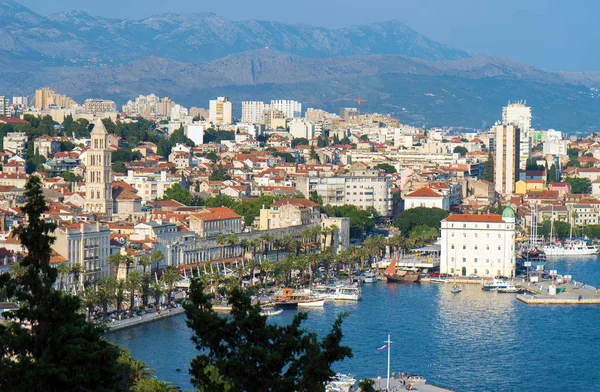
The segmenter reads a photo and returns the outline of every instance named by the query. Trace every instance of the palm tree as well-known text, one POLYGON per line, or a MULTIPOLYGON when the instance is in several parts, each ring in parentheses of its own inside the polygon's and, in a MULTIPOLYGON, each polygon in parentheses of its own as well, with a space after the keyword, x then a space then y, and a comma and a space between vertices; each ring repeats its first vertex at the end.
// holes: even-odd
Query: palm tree
POLYGON ((153 369, 149 368, 143 361, 137 360, 130 357, 130 359, 127 364, 128 368, 129 368, 131 381, 134 383, 145 378, 149 378, 154 372, 153 369))
POLYGON ((224 259, 225 257, 225 246, 228 242, 228 236, 224 234, 218 234, 216 238, 216 244, 221 246, 221 257, 219 258, 224 259))
POLYGON ((103 316, 106 318, 108 310, 108 303, 113 300, 114 295, 116 287, 116 280, 110 277, 103 277, 97 280, 97 290, 98 300, 103 310, 103 316))
POLYGON ((134 383, 130 390, 133 392, 149 392, 147 391, 156 392, 177 392, 178 388, 169 382, 161 380, 154 378, 142 378, 134 383))
POLYGON ((135 297, 135 293, 141 285, 142 281, 142 277, 137 270, 131 271, 126 279, 126 288, 130 294, 130 311, 134 311, 135 297))
POLYGON ((279 254, 281 250, 284 246, 285 244, 283 238, 279 237, 275 237, 273 241, 273 247, 276 252, 276 261, 280 260, 279 259, 279 254))
POLYGON ((155 262, 156 264, 156 270, 154 271, 158 271, 160 266, 160 263, 163 259, 164 261, 164 256, 163 252, 159 249, 155 249, 151 256, 152 262, 155 262))
POLYGON ((99 301, 99 297, 93 287, 89 286, 84 289, 83 295, 83 303, 87 311, 87 321, 91 323, 91 315, 94 308, 99 301))
POLYGON ((113 266, 113 277, 116 279, 118 276, 118 271, 120 267, 120 266, 125 264, 125 259, 123 255, 119 252, 112 254, 107 258, 107 263, 113 266))
POLYGON ((125 300, 125 281, 124 279, 120 279, 116 282, 115 287, 114 296, 115 306, 117 313, 117 319, 120 319, 120 316, 122 304, 125 300))
POLYGON ((141 275, 141 281, 139 287, 140 294, 142 299, 142 304, 143 308, 146 308, 148 304, 148 299, 151 294, 151 287, 152 277, 150 273, 146 272, 141 275))
POLYGON ((309 251, 308 250, 307 242, 311 242, 311 241, 314 235, 313 230, 310 228, 306 228, 308 229, 304 229, 301 233, 301 236, 304 242, 305 246, 305 252, 309 251))
POLYGON ((331 237, 330 244, 330 246, 334 247, 334 237, 339 233, 339 229, 337 225, 333 224, 329 227, 329 233, 331 237))
POLYGON ((172 266, 167 266, 163 271, 161 276, 161 280, 167 287, 167 296, 169 305, 171 301, 171 295, 174 283, 180 280, 181 278, 179 271, 172 266))
POLYGON ((160 307, 160 300, 162 296, 163 296, 165 292, 163 283, 159 281, 154 280, 150 286, 150 290, 155 301, 155 305, 157 309, 160 307))
POLYGON ((239 243, 239 244, 242 249, 244 257, 250 246, 250 241, 248 238, 242 238, 239 243))
POLYGON ((257 247, 258 249, 261 245, 261 241, 259 238, 255 237, 250 240, 250 245, 252 248, 252 257, 254 258, 256 255, 257 247))
POLYGON ((139 264, 143 266, 143 273, 145 274, 147 270, 147 266, 148 267, 152 265, 152 261, 151 256, 147 254, 143 254, 140 258, 138 262, 139 264))
POLYGON ((68 263, 67 262, 63 262, 59 264, 58 264, 56 268, 60 276, 60 282, 59 289, 62 291, 64 287, 64 277, 69 274, 71 269, 68 263))
POLYGON ((265 257, 268 253, 269 247, 269 243, 273 241, 273 236, 270 234, 266 233, 262 235, 261 234, 260 238, 262 242, 263 246, 263 254, 265 257))
POLYGON ((126 278, 129 276, 130 268, 135 262, 135 259, 129 254, 125 254, 123 257, 123 263, 126 267, 126 278))
POLYGON ((27 271, 27 267, 23 266, 21 262, 15 262, 9 267, 9 271, 12 276, 15 277, 20 277, 24 275, 27 271))
POLYGON ((237 246, 239 242, 239 238, 238 237, 235 233, 232 233, 227 236, 227 244, 232 247, 232 252, 235 251, 235 247, 237 246))
POLYGON ((71 267, 70 273, 73 277, 74 286, 75 294, 77 295, 79 291, 80 287, 80 283, 81 275, 83 274, 84 270, 84 269, 81 263, 74 263, 71 267))
POLYGON ((322 239, 321 240, 323 248, 326 247, 327 247, 327 238, 332 231, 330 228, 331 227, 323 227, 321 230, 322 239))

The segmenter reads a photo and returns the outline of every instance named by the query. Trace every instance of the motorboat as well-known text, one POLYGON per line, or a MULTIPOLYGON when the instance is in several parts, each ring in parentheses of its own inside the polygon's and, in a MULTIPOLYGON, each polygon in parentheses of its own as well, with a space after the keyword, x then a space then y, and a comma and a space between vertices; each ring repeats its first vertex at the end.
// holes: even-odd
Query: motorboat
POLYGON ((377 275, 374 273, 370 271, 367 271, 369 272, 365 272, 361 277, 361 281, 362 279, 363 283, 373 283, 377 281, 377 275))
POLYGON ((262 316, 276 316, 282 313, 283 311, 283 309, 263 309, 262 313, 261 311, 260 314, 262 316))
POLYGON ((329 297, 333 300, 337 300, 342 301, 346 300, 351 301, 359 301, 362 297, 362 293, 360 287, 356 286, 337 286, 334 293, 329 297))
POLYGON ((448 281, 447 280, 440 277, 436 277, 431 279, 430 278, 430 283, 448 283, 448 281))
POLYGON ((325 302, 325 298, 322 298, 315 297, 311 298, 301 299, 298 302, 298 307, 323 307, 325 302))
POLYGON ((452 288, 451 291, 451 293, 456 294, 460 293, 462 290, 458 287, 459 286, 455 284, 452 288))
POLYGON ((505 280, 504 279, 494 278, 491 284, 483 284, 482 286, 482 290, 485 291, 495 291, 499 289, 504 289, 508 288, 511 284, 505 280))
POLYGON ((499 287, 497 290, 498 293, 519 293, 522 291, 515 286, 511 284, 510 284, 505 287, 499 287))
POLYGON ((555 242, 542 248, 546 255, 547 256, 575 256, 590 255, 597 254, 600 250, 590 242, 580 239, 566 239, 562 245, 560 242, 555 242))

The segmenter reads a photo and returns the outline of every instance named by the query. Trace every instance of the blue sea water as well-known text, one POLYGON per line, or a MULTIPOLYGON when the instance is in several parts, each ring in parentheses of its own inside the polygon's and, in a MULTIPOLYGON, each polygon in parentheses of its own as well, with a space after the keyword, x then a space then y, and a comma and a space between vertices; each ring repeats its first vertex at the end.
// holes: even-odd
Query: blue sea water
MULTIPOLYGON (((340 312, 350 313, 343 323, 344 344, 351 346, 354 356, 334 366, 337 371, 356 374, 358 378, 386 376, 387 352, 377 350, 391 333, 393 343, 391 354, 392 370, 423 374, 430 383, 458 391, 600 391, 600 306, 530 306, 517 301, 514 295, 482 291, 479 285, 464 285, 461 294, 451 294, 451 285, 422 284, 404 285, 379 282, 363 286, 363 300, 358 303, 326 303, 325 308, 310 310, 305 327, 324 335, 340 312)), ((197 353, 190 339, 191 334, 182 315, 133 328, 107 334, 108 339, 125 347, 155 370, 159 378, 168 380, 185 389, 192 389, 187 371, 190 361, 197 353)), ((568 272, 576 279, 591 285, 600 285, 600 257, 589 257, 570 262, 548 263, 547 268, 556 268, 562 275, 568 272)), ((279 323, 288 323, 296 312, 287 310, 272 319, 279 323)))

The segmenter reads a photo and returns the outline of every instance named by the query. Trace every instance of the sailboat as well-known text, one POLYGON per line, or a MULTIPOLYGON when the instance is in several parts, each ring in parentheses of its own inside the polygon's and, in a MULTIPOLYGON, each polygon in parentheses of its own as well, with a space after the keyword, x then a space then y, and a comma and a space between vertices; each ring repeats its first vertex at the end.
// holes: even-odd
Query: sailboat
POLYGON ((384 275, 388 282, 397 283, 412 283, 419 282, 420 278, 420 272, 416 269, 412 269, 402 270, 398 272, 396 271, 397 255, 395 253, 389 266, 385 269, 384 275))
POLYGON ((454 263, 454 284, 451 290, 451 293, 456 294, 460 293, 462 291, 457 284, 456 279, 456 250, 455 248, 455 252, 454 263))

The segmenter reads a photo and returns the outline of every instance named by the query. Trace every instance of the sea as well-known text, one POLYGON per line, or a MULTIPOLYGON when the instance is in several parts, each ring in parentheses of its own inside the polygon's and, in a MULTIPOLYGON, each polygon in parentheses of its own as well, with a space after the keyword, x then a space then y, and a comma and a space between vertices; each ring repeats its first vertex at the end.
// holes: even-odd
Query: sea
MULTIPOLYGON (((385 385, 387 366, 387 350, 378 350, 391 334, 391 371, 417 373, 427 378, 428 383, 458 391, 600 391, 600 305, 579 306, 559 305, 537 306, 522 304, 514 295, 482 291, 479 285, 463 285, 461 294, 451 294, 451 284, 396 284, 379 282, 363 285, 363 300, 355 303, 326 303, 324 309, 311 309, 304 328, 325 335, 340 312, 348 312, 343 324, 344 344, 352 347, 353 357, 333 365, 337 372, 356 374, 357 379, 381 377, 381 385, 385 385)), ((154 369, 157 377, 171 382, 184 390, 193 390, 188 371, 190 362, 198 353, 190 339, 192 331, 187 327, 184 314, 155 322, 106 334, 108 339, 130 350, 133 355, 154 369)), ((546 269, 556 269, 559 274, 571 274, 575 280, 594 286, 600 286, 600 256, 588 256, 570 260, 562 259, 547 264, 546 269)), ((285 310, 281 315, 272 317, 272 321, 279 324, 289 323, 297 311, 285 310)))

